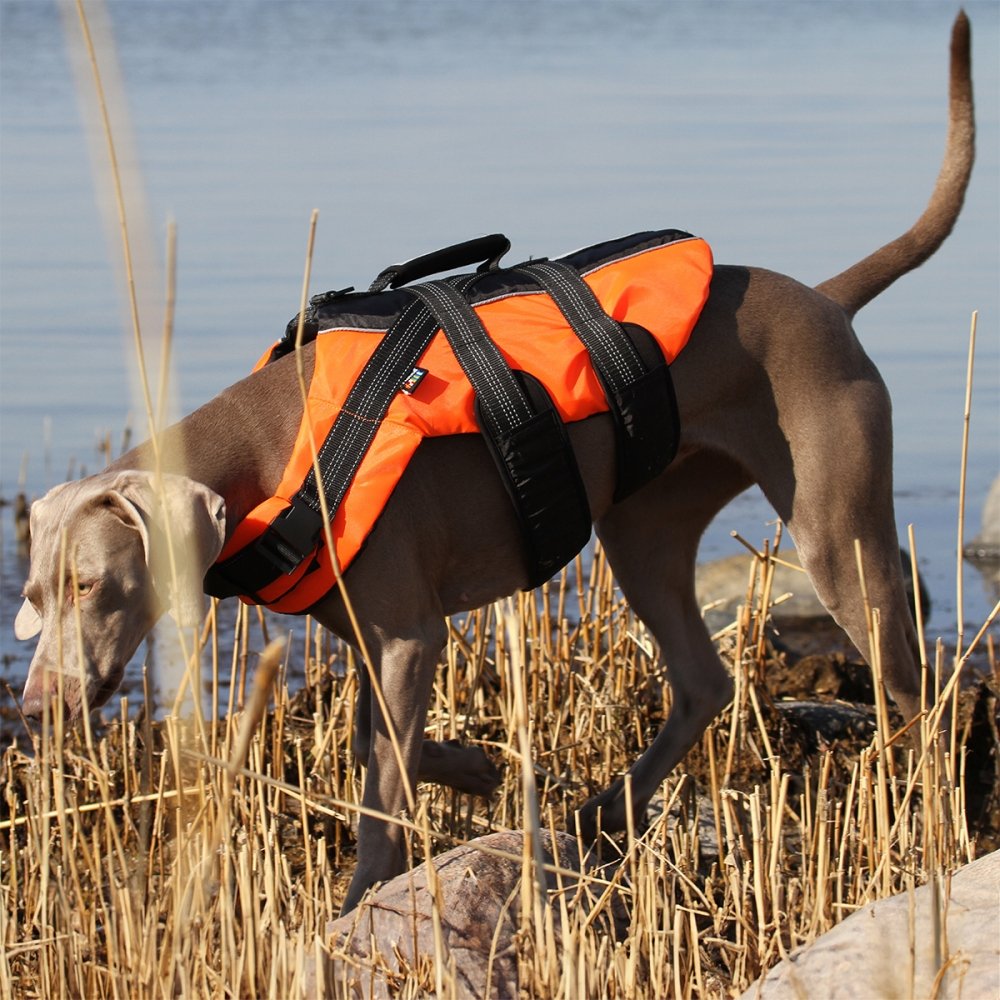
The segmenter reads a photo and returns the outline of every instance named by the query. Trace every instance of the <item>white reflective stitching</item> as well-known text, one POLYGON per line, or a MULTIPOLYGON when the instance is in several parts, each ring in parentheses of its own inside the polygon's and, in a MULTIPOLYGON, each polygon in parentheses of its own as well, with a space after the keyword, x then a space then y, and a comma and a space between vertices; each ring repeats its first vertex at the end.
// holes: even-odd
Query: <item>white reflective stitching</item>
POLYGON ((463 346, 469 349, 479 361, 480 373, 493 391, 494 396, 483 402, 485 406, 494 401, 498 403, 511 426, 517 425, 517 417, 511 400, 503 385, 503 379, 495 370, 484 348, 475 336, 476 331, 468 329, 467 318, 462 316, 448 296, 438 286, 432 286, 433 293, 446 313, 454 319, 457 325, 472 335, 463 341, 463 346))
POLYGON ((581 315, 577 319, 594 332, 600 345, 607 354, 609 363, 614 364, 626 381, 633 381, 643 374, 643 367, 635 351, 629 341, 627 348, 609 327, 608 322, 615 322, 602 311, 602 315, 587 317, 589 310, 581 289, 573 282, 568 280, 561 268, 551 266, 551 262, 542 262, 536 266, 546 274, 568 297, 581 315))
MULTIPOLYGON (((422 323, 420 299, 416 299, 403 311, 398 322, 405 325, 401 335, 390 346, 390 353, 380 366, 375 369, 369 384, 363 387, 360 403, 356 411, 342 407, 340 413, 349 418, 335 440, 330 438, 334 462, 338 456, 357 454, 360 448, 359 461, 347 463, 346 475, 343 461, 330 468, 321 466, 323 488, 326 493, 328 484, 335 486, 336 504, 334 509, 338 509, 380 424, 380 418, 385 408, 379 407, 381 386, 391 377, 399 359, 408 361, 412 351, 415 331, 413 326, 422 323), (417 313, 406 319, 407 313, 417 313)), ((374 351, 354 386, 359 385, 372 362, 374 351)), ((420 339, 426 344, 435 332, 432 328, 429 335, 420 339)), ((319 451, 321 459, 326 446, 325 440, 319 451)), ((313 481, 313 489, 318 492, 319 484, 313 481)), ((315 479, 312 469, 310 475, 315 479)))
POLYGON ((575 318, 577 323, 586 326, 598 335, 596 345, 602 349, 607 363, 616 367, 620 376, 628 379, 629 373, 617 347, 599 326, 595 325, 587 316, 587 310, 582 300, 578 286, 568 281, 561 270, 542 263, 538 268, 544 271, 551 283, 559 288, 569 300, 568 305, 576 310, 578 314, 575 318))
MULTIPOLYGON (((436 282, 421 286, 423 291, 435 300, 445 314, 449 316, 466 335, 461 344, 476 358, 479 364, 479 373, 494 396, 481 397, 488 408, 495 409, 490 404, 494 402, 500 407, 511 429, 519 423, 518 410, 522 408, 517 406, 509 391, 510 385, 505 375, 509 370, 498 349, 495 356, 490 357, 485 346, 480 343, 474 327, 470 329, 468 317, 464 316, 448 294, 436 282), (504 367, 498 369, 497 361, 504 367)), ((514 384, 514 392, 520 395, 519 387, 514 384)))
MULTIPOLYGON (((371 385, 372 395, 362 401, 366 404, 363 410, 365 417, 370 413, 372 404, 377 401, 385 384, 393 374, 393 369, 405 350, 409 346, 412 336, 400 336, 390 347, 390 351, 383 365, 376 370, 371 385)), ((409 327, 415 322, 419 323, 419 315, 405 320, 407 327, 406 333, 413 334, 409 327)), ((415 299, 412 304, 406 308, 400 318, 401 323, 406 315, 415 306, 419 306, 419 302, 415 299)))

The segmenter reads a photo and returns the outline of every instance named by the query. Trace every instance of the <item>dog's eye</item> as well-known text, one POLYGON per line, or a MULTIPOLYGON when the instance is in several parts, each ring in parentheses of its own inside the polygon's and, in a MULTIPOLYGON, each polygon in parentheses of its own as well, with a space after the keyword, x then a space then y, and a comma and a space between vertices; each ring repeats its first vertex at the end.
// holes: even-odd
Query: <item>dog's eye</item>
POLYGON ((88 596, 93 589, 94 584, 92 582, 82 581, 78 581, 76 591, 77 596, 81 598, 88 596))

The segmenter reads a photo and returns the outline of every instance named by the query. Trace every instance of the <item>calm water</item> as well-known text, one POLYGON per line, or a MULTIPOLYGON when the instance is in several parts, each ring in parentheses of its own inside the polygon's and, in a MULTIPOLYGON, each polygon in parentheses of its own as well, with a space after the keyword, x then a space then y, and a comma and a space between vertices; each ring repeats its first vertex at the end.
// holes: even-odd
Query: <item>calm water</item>
MULTIPOLYGON (((707 237, 720 261, 765 265, 816 284, 908 227, 927 199, 938 167, 944 132, 947 36, 956 5, 936 2, 780 3, 398 2, 117 1, 109 6, 130 130, 118 119, 119 154, 129 173, 146 334, 159 330, 165 220, 176 219, 179 234, 175 409, 186 412, 244 374, 298 307, 309 212, 320 209, 312 290, 366 284, 386 263, 496 229, 512 237, 512 259, 551 254, 644 228, 681 227, 707 237)), ((65 30, 56 3, 0 1, 0 496, 11 497, 23 468, 31 495, 82 469, 99 469, 98 438, 144 420, 132 383, 116 233, 106 225, 107 177, 93 162, 69 53, 79 42, 72 10, 65 30)), ((970 453, 969 534, 976 532, 987 486, 1000 469, 997 436, 1000 415, 997 3, 965 3, 972 19, 980 139, 977 164, 963 218, 941 252, 859 315, 857 330, 888 381, 895 402, 897 503, 900 528, 915 522, 922 567, 936 604, 929 628, 934 635, 954 633, 956 509, 969 316, 979 309, 979 343, 970 453)), ((6 511, 0 579, 0 675, 18 687, 31 649, 10 632, 25 567, 12 555, 6 511)), ((702 546, 704 559, 737 552, 730 529, 758 541, 770 533, 767 505, 751 492, 722 515, 702 546)), ((972 569, 966 569, 966 618, 978 626, 995 599, 972 569)))

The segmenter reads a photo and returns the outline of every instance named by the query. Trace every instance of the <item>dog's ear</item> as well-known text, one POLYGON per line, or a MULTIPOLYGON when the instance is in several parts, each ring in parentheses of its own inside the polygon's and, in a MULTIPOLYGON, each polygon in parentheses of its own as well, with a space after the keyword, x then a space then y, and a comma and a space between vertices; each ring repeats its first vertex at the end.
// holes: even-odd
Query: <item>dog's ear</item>
POLYGON ((208 487, 187 477, 176 475, 163 475, 158 485, 153 474, 142 471, 128 471, 117 476, 109 491, 132 510, 143 540, 147 563, 150 567, 154 583, 161 594, 168 595, 171 613, 183 627, 201 624, 204 612, 203 576, 221 552, 225 539, 225 504, 223 498, 208 487))
MULTIPOLYGON (((42 626, 42 617, 26 597, 14 621, 14 635, 19 640, 25 640, 33 638, 41 632, 42 626)), ((44 534, 42 519, 46 506, 67 488, 69 484, 63 483, 54 487, 43 497, 33 500, 29 509, 29 522, 30 526, 29 539, 33 534, 40 536, 44 534)))
POLYGON ((42 626, 42 619, 30 601, 25 599, 15 619, 14 626, 15 637, 19 640, 26 640, 32 638, 40 633, 42 626))

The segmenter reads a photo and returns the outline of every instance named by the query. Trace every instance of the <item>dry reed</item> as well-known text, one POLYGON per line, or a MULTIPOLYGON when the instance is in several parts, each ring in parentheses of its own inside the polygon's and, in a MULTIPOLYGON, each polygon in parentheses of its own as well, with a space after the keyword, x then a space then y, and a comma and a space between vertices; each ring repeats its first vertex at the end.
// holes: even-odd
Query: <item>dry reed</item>
MULTIPOLYGON (((311 622, 283 659, 274 642, 263 654, 276 684, 258 684, 246 710, 197 726, 172 714, 158 724, 127 706, 99 732, 54 729, 26 751, 11 746, 0 767, 0 991, 11 996, 305 996, 351 872, 361 775, 350 752, 356 685, 353 652, 311 622), (306 681, 290 691, 286 670, 306 681)), ((532 997, 721 997, 748 985, 777 960, 868 902, 945 876, 993 843, 988 822, 978 840, 970 824, 962 749, 969 740, 969 725, 957 727, 958 756, 942 751, 926 719, 900 739, 884 697, 877 698, 871 729, 860 741, 813 746, 766 686, 775 654, 765 636, 767 564, 754 561, 747 614, 720 640, 737 679, 735 703, 711 727, 649 811, 647 827, 621 837, 622 861, 614 893, 599 879, 591 888, 596 907, 566 911, 557 929, 537 897, 536 860, 527 837, 519 941, 522 988, 532 997)), ((454 620, 428 721, 428 736, 480 743, 506 765, 503 787, 489 804, 432 786, 420 786, 406 826, 413 862, 496 829, 574 829, 573 809, 620 774, 650 740, 670 706, 648 637, 615 589, 600 549, 588 566, 579 560, 544 590, 454 620)), ((203 632, 208 701, 224 705, 241 683, 242 664, 266 645, 265 619, 243 609, 235 627, 229 679, 221 677, 218 629, 203 632)), ((451 969, 443 945, 411 972, 401 995, 448 995, 451 969)))

